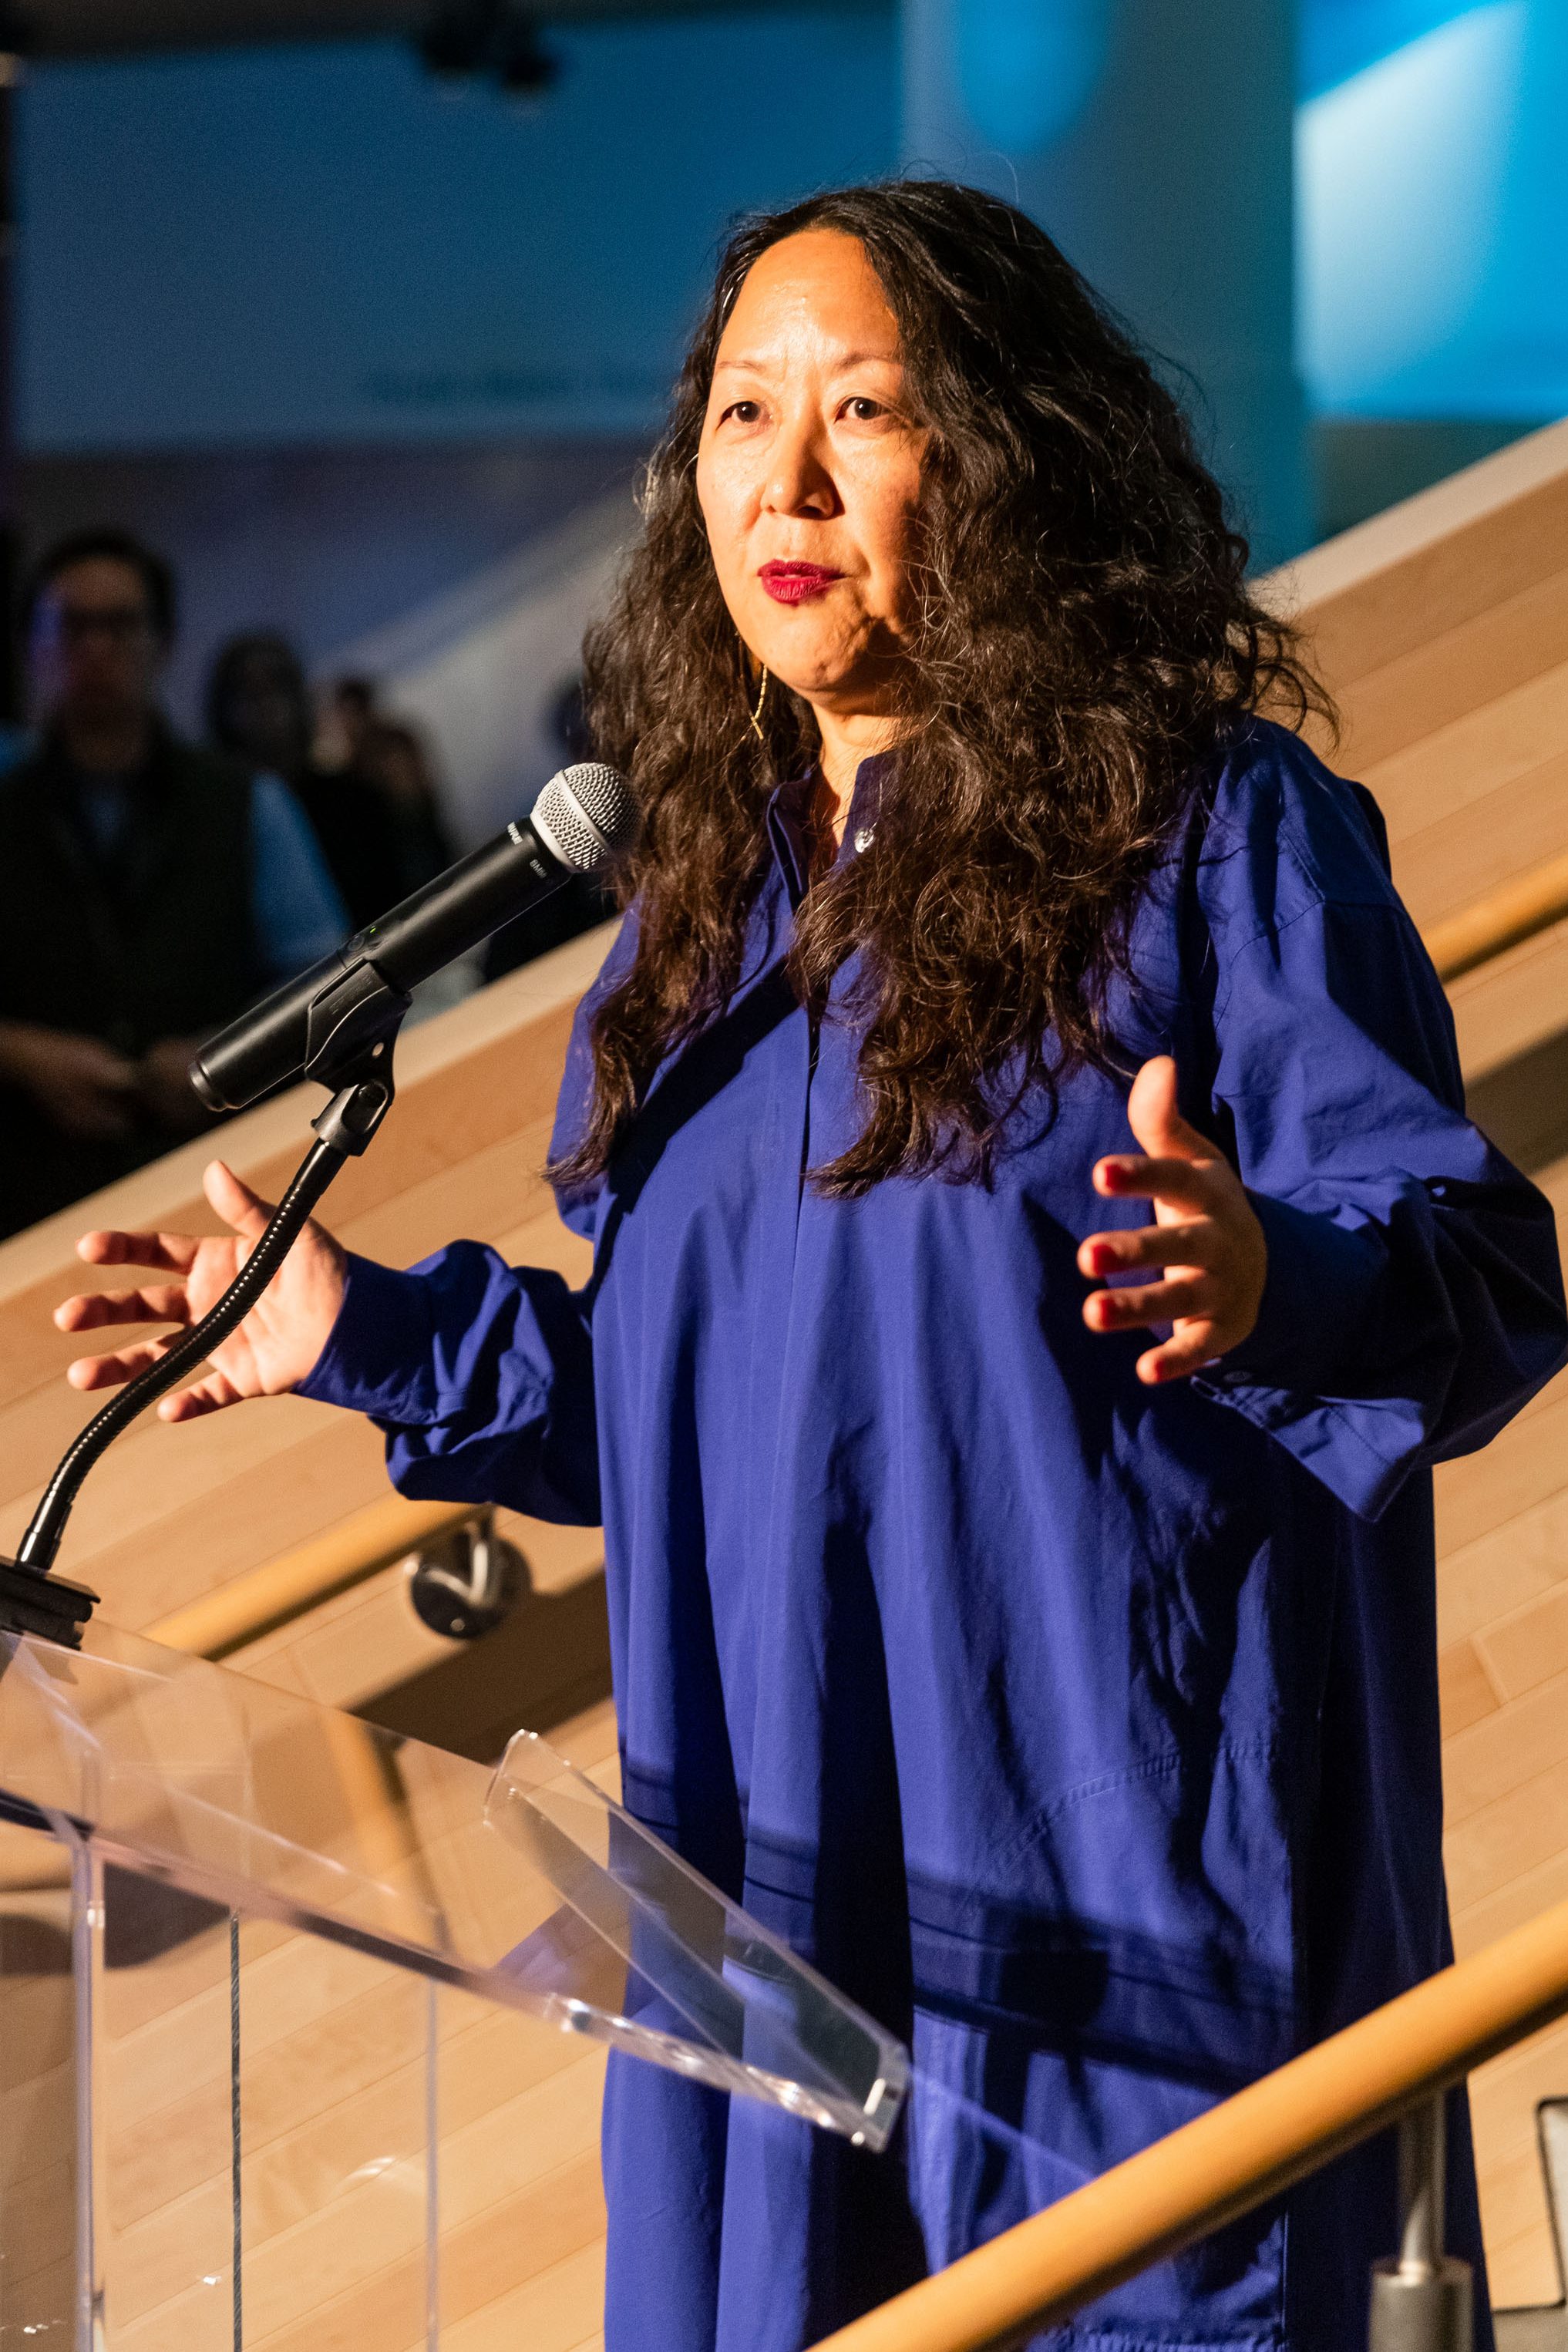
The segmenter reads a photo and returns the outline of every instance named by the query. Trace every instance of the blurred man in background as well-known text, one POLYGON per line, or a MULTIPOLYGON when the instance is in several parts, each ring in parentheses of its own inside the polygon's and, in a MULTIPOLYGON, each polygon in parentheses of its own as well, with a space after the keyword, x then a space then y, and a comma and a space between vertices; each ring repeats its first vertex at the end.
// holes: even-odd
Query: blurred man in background
POLYGON ((22 614, 38 747, 0 781, 0 1231, 12 1233, 148 1161, 207 1123, 184 1076, 194 1045, 259 992, 332 949, 349 924, 306 818, 282 782, 180 740, 161 710, 157 684, 175 628, 175 588, 168 565, 128 533, 107 530, 79 533, 52 548, 29 576, 22 614))

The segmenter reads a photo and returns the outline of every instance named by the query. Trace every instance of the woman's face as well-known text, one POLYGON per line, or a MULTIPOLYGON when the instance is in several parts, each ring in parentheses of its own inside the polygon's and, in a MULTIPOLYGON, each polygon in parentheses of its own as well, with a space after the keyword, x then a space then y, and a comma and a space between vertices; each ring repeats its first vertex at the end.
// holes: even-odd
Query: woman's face
POLYGON ((906 416, 898 326, 860 242, 837 231, 812 230, 784 240, 761 255, 743 282, 719 346, 697 465, 697 488, 721 593, 744 645, 771 673, 819 707, 845 714, 885 708, 906 622, 906 553, 925 436, 906 416))

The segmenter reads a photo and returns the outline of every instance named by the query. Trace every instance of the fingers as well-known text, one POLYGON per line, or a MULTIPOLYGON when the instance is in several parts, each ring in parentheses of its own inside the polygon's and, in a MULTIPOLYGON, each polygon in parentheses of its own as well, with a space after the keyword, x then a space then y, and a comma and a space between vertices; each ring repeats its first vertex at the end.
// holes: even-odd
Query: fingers
POLYGON ((1174 1058, 1162 1055, 1144 1063, 1137 1074, 1129 1095, 1127 1117, 1133 1134, 1144 1151, 1153 1157, 1206 1160, 1214 1157, 1214 1145, 1182 1118, 1177 1108, 1177 1075, 1174 1058))
POLYGON ((1140 1356, 1135 1368, 1139 1380, 1145 1385, 1157 1386, 1190 1376, 1215 1360, 1224 1352, 1212 1326, 1201 1319, 1181 1325, 1167 1340, 1140 1356))
POLYGON ((1100 1160, 1093 1170, 1094 1189, 1106 1198, 1147 1197, 1182 1208, 1202 1211, 1215 1207, 1236 1180, 1227 1163, 1208 1153, 1201 1162, 1171 1156, 1113 1155, 1100 1160))
POLYGON ((174 1342, 171 1339, 75 1360, 67 1369, 67 1381, 79 1391, 90 1391, 123 1383, 161 1359, 174 1342))
POLYGON ((1093 1291, 1083 1305, 1084 1320, 1094 1332, 1115 1333, 1150 1326, 1169 1327, 1169 1336, 1137 1358, 1137 1377, 1150 1386, 1188 1376, 1242 1342, 1257 1323, 1267 1269, 1267 1248, 1262 1227, 1234 1169, 1211 1141, 1183 1118, 1177 1108, 1176 1066, 1172 1057, 1161 1055, 1144 1063, 1132 1082, 1127 1119, 1142 1153, 1107 1155, 1094 1166, 1092 1184, 1104 1198, 1152 1200, 1155 1222, 1129 1230, 1091 1234, 1078 1248, 1078 1269, 1089 1279, 1158 1268, 1162 1279, 1093 1291))
MULTIPOLYGON (((79 1237, 76 1253, 85 1263, 100 1265, 130 1265, 169 1273, 188 1274, 202 1245, 202 1237, 180 1234, 136 1233, 115 1230, 95 1230, 79 1237)), ((204 1191, 212 1208, 236 1232, 251 1244, 261 1237, 274 1209, 221 1161, 214 1160, 204 1172, 204 1191)))
POLYGON ((260 1237, 274 1213, 274 1205, 265 1202, 222 1161, 214 1160, 204 1172, 204 1192, 211 1206, 239 1236, 254 1244, 260 1237))
POLYGON ((93 1293, 69 1297, 55 1309, 53 1319, 58 1330, 72 1333, 128 1322, 189 1323, 190 1314, 184 1286, 175 1284, 135 1290, 93 1293))
POLYGON ((161 1234, 142 1234, 110 1230, 91 1231, 79 1238, 76 1254, 86 1263, 96 1265, 132 1265, 165 1272, 187 1273, 201 1244, 197 1237, 161 1234))
POLYGON ((1210 1266, 1219 1251, 1220 1238, 1213 1220, 1200 1219, 1192 1223, 1152 1224, 1091 1234, 1079 1246, 1077 1258, 1079 1271, 1090 1279, 1143 1266, 1210 1266))
POLYGON ((175 1392, 160 1402, 157 1408, 157 1417, 168 1423, 180 1423, 202 1417, 244 1401, 242 1393, 220 1373, 214 1371, 205 1379, 186 1390, 175 1392))
POLYGON ((1215 1318, 1218 1303, 1212 1276, 1202 1271, 1183 1271, 1156 1284, 1093 1292, 1084 1303, 1084 1318, 1092 1330, 1109 1332, 1169 1323, 1191 1317, 1215 1318))

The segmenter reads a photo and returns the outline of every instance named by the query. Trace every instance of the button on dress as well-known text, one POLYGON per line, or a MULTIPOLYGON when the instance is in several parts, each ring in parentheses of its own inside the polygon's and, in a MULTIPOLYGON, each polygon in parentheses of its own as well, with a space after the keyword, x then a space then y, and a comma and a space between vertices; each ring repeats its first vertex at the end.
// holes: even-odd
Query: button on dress
MULTIPOLYGON (((793 2352, 1112 2164, 1439 1966, 1448 1954, 1442 1865, 1430 1465, 1483 1444, 1563 1361, 1568 1330, 1549 1204, 1466 1120, 1448 1008, 1391 880, 1375 806, 1279 728, 1252 721, 1217 751, 1132 921, 1129 981, 1110 1006, 1124 1075, 1075 1072, 1052 1116, 1026 1105, 989 1182, 889 1179, 858 1200, 826 1199, 808 1178, 859 1131, 850 962, 818 1022, 793 998, 783 968, 805 879, 802 790, 777 794, 742 983, 726 1012, 663 1067, 605 1179, 561 1203, 596 1254, 584 1290, 461 1241, 406 1274, 353 1261, 340 1320, 305 1392, 370 1412, 386 1432, 391 1475, 409 1496, 495 1501, 550 1519, 603 1525, 626 1803, 913 2047, 918 2074, 905 2121, 880 2158, 772 2110, 616 2057, 606 2093, 607 2352, 793 2352), (1092 1192, 1093 1161, 1136 1147, 1125 1117, 1131 1073, 1163 1051, 1176 1056, 1183 1110, 1239 1169, 1267 1234, 1268 1282, 1252 1336, 1205 1376, 1151 1391, 1133 1373, 1147 1334, 1091 1335, 1074 1256, 1085 1234, 1150 1213, 1092 1192)), ((1244 2346, 1344 2352, 1364 2341, 1367 2264, 1397 2242, 1388 2135, 1268 2208, 1115 2291, 1048 2340, 1098 2347, 1244 2346)), ((897 782, 888 758, 862 765, 842 855, 874 855, 878 800, 897 782)), ((1456 2103, 1450 2221, 1456 2250, 1479 2254, 1462 2101, 1456 2103)), ((578 1131, 587 1096, 589 992, 567 1061, 556 1139, 578 1131)), ((605 966, 602 989, 633 953, 635 909, 605 966)))

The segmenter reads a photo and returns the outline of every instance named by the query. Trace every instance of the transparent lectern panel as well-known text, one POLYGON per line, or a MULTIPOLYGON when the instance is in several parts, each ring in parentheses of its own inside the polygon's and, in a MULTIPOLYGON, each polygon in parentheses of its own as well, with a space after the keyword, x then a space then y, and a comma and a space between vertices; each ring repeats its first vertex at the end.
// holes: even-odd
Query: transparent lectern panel
POLYGON ((908 2083, 902 2046, 838 1995, 788 1948, 535 1736, 521 1732, 511 1742, 492 1786, 487 1813, 571 1906, 507 1958, 506 1969, 538 1993, 554 1993, 569 2012, 581 2007, 583 2030, 600 2033, 606 2011, 614 2013, 616 2039, 653 2061, 772 2102, 879 2148, 887 2143, 908 2083))
POLYGON ((469 1993, 442 1988, 437 1996, 438 2233, 437 2250, 437 2302, 443 2345, 488 2347, 584 2347, 596 2337, 603 2327, 605 2210, 599 2157, 600 2119, 606 2051, 595 2040, 551 2030, 531 2017, 502 2010, 469 1993))
POLYGON ((80 2236, 79 2291, 93 2310, 92 2343, 112 2348, 153 2342, 176 2352, 228 2352, 238 2339, 234 2323, 239 2212, 232 2053, 234 1919, 226 1909, 102 1858, 83 1845, 74 1854, 77 1875, 77 2094, 84 2123, 82 2168, 90 2205, 90 2230, 80 2236))
MULTIPOLYGON (((338 2345, 361 2352, 400 2352, 440 2343, 437 1986, 405 1969, 269 1921, 247 1921, 168 1882, 105 1862, 62 1823, 60 1836, 10 1831, 0 1847, 0 2352, 30 2352, 38 2340, 100 2352, 230 2352, 247 2341, 295 2352, 338 2345)), ((506 2027, 556 2050, 561 2037, 484 2005, 506 2027)))
POLYGON ((241 2324, 231 2341, 296 2352, 340 2345, 358 2352, 399 2352, 439 2341, 437 2307, 439 2161, 435 2108, 437 1986, 418 1975, 347 1947, 267 1922, 251 1921, 240 1928, 237 2056, 241 2324))
POLYGON ((76 2303, 76 2093, 71 1865, 69 1857, 49 1835, 0 1820, 0 2347, 6 2352, 71 2343, 76 2303))
POLYGON ((58 1822, 101 1858, 257 1921, 267 1920, 536 2016, 880 2147, 892 2128, 908 2077, 902 2048, 538 1740, 516 1741, 498 1774, 247 1678, 92 1623, 78 1654, 28 1639, 0 1638, 0 1800, 13 1818, 58 1822))

